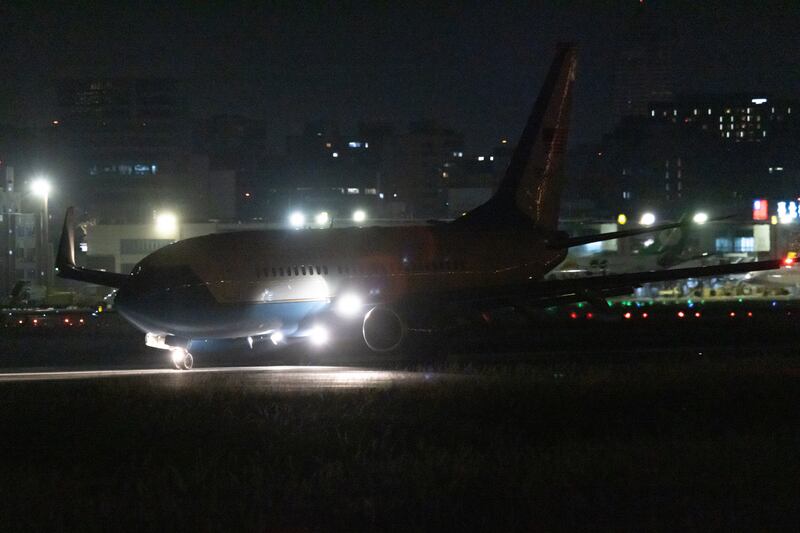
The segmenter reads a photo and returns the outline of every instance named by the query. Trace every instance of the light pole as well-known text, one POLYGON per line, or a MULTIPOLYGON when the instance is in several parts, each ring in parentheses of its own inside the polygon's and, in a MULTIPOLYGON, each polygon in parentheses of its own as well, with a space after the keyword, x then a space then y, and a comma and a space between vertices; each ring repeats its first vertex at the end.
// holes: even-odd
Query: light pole
POLYGON ((49 286, 52 277, 50 256, 52 252, 49 245, 49 233, 48 229, 49 223, 48 200, 51 187, 48 180, 40 177, 33 180, 31 184, 31 191, 34 195, 42 198, 43 202, 43 209, 41 214, 40 227, 39 266, 39 270, 38 277, 45 286, 49 286))

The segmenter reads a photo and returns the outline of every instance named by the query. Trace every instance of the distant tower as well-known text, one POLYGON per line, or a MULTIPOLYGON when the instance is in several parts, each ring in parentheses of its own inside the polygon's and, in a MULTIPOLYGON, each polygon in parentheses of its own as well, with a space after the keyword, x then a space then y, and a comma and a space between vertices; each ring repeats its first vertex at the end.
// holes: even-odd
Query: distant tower
POLYGON ((613 88, 613 128, 625 117, 642 117, 647 114, 649 102, 668 101, 673 98, 673 70, 671 50, 669 46, 674 34, 666 18, 659 18, 654 6, 647 6, 644 2, 640 2, 624 28, 616 59, 613 88))

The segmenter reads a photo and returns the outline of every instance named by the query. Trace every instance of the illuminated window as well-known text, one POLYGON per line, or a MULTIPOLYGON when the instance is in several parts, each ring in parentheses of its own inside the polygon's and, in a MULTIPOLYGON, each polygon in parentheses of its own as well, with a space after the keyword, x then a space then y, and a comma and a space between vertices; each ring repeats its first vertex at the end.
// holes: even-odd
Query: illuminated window
POLYGON ((734 241, 733 252, 755 252, 755 237, 737 237, 734 241))
POLYGON ((651 110, 651 117, 654 117, 655 115, 655 110, 651 110))

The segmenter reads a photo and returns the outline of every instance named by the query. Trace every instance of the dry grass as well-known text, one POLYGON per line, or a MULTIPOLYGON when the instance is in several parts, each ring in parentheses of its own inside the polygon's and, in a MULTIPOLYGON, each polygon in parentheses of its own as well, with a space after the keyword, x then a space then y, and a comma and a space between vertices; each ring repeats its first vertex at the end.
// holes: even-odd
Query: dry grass
POLYGON ((800 359, 777 357, 592 363, 557 360, 510 367, 450 366, 444 370, 468 374, 470 379, 377 390, 293 394, 244 388, 234 375, 187 375, 85 382, 6 384, 0 385, 0 527, 4 529, 107 530, 120 528, 221 530, 508 530, 598 528, 673 529, 723 527, 770 529, 797 524, 800 458, 800 359))

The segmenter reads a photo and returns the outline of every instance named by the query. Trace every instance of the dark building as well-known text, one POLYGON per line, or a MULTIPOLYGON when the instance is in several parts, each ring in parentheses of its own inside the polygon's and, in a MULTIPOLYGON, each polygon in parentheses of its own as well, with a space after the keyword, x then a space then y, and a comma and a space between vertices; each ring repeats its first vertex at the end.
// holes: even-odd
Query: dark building
POLYGON ((82 208, 90 217, 107 222, 143 222, 151 219, 155 211, 168 210, 176 212, 183 220, 232 217, 233 190, 229 176, 215 176, 209 167, 208 156, 193 153, 191 130, 184 103, 182 86, 178 81, 169 79, 104 78, 100 79, 68 79, 57 82, 58 115, 52 122, 49 134, 49 167, 65 200, 82 208))
POLYGON ((585 171, 595 183, 601 205, 608 214, 658 208, 675 215, 694 207, 716 208, 726 212, 746 213, 754 198, 782 199, 798 197, 800 178, 800 124, 793 118, 799 103, 756 95, 682 96, 673 102, 652 103, 645 118, 626 118, 605 139, 585 171))

